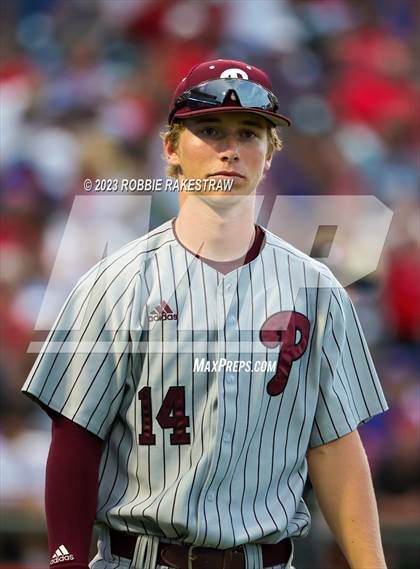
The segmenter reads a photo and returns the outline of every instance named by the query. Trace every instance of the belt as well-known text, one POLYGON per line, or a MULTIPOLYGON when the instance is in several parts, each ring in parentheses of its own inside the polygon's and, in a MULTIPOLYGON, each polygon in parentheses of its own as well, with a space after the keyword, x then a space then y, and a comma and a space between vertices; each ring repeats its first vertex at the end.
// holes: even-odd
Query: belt
MULTIPOLYGON (((192 547, 181 544, 171 544, 160 542, 158 550, 158 564, 167 566, 177 569, 186 569, 190 566, 194 569, 246 569, 244 548, 240 546, 225 550, 212 548, 192 547)), ((291 540, 287 538, 276 544, 261 544, 263 567, 271 567, 288 562, 292 549, 291 540)), ((111 554, 129 559, 133 559, 137 536, 110 529, 111 554)))

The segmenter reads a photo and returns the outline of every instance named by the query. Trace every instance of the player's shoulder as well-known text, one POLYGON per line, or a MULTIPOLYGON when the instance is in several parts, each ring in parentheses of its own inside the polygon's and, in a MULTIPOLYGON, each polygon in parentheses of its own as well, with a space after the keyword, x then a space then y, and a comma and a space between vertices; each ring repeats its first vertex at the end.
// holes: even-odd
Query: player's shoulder
POLYGON ((136 239, 131 241, 110 254, 105 256, 100 260, 88 271, 79 279, 78 284, 91 281, 94 278, 96 283, 100 278, 102 288, 105 283, 115 283, 115 281, 123 281, 132 280, 138 274, 140 274, 149 255, 153 254, 173 241, 172 224, 172 219, 159 226, 146 234, 136 239))
POLYGON ((271 248, 275 254, 281 258, 287 258, 288 262, 294 264, 298 271, 299 267, 303 267, 307 276, 312 276, 312 282, 319 282, 322 286, 341 287, 339 282, 329 267, 323 263, 311 257, 280 237, 263 227, 266 237, 266 247, 271 248))
POLYGON ((173 220, 171 219, 144 235, 128 243, 107 257, 107 260, 112 262, 118 260, 126 261, 130 259, 142 261, 143 256, 154 253, 174 240, 172 225, 173 225, 173 220))

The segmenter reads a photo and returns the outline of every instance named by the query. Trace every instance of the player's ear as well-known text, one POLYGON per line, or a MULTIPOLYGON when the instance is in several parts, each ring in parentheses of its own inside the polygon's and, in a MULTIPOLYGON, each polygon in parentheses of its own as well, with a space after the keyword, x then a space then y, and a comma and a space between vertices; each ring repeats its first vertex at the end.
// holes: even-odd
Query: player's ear
POLYGON ((274 152, 274 146, 272 141, 272 137, 271 133, 273 127, 269 126, 266 131, 267 148, 265 161, 264 166, 264 175, 268 172, 271 166, 271 164, 274 152))
POLYGON ((168 163, 172 166, 179 166, 180 164, 177 149, 171 138, 168 133, 164 139, 164 151, 165 157, 168 163))
POLYGON ((270 169, 273 156, 273 149, 270 144, 269 146, 266 157, 264 167, 264 173, 265 175, 268 171, 270 169))

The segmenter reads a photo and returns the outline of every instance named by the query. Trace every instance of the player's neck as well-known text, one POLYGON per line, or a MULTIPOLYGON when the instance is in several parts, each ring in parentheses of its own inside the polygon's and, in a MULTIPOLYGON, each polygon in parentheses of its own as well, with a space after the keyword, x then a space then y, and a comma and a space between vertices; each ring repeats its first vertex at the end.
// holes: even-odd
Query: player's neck
POLYGON ((177 237, 181 244, 194 253, 206 258, 219 261, 227 261, 239 258, 246 255, 254 240, 255 235, 254 212, 254 200, 249 197, 229 208, 213 208, 203 201, 193 197, 188 199, 184 202, 176 220, 175 227, 177 237))

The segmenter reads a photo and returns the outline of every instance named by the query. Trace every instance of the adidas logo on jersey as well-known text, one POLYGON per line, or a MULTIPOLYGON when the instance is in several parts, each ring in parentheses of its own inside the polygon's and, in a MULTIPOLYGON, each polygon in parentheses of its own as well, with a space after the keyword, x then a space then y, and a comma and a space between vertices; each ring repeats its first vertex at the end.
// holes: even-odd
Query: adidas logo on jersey
POLYGON ((50 560, 50 565, 52 565, 66 561, 70 561, 74 560, 74 556, 71 554, 69 552, 64 545, 61 545, 56 551, 52 557, 51 562, 50 560))
POLYGON ((162 301, 159 305, 158 304, 148 316, 149 322, 157 321, 172 320, 177 320, 178 316, 177 316, 166 302, 167 301, 162 301))

